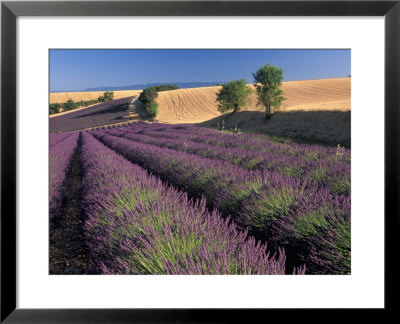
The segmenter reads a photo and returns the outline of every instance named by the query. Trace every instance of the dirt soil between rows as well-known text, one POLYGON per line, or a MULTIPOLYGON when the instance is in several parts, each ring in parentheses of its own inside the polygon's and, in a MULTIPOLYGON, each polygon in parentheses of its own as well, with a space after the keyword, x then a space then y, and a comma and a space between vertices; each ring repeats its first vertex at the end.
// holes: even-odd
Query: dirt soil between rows
POLYGON ((81 140, 79 140, 77 149, 72 161, 71 167, 66 179, 65 187, 67 188, 65 198, 63 204, 63 209, 59 217, 50 221, 49 268, 49 274, 85 274, 87 271, 87 258, 83 227, 84 222, 83 215, 81 208, 81 186, 82 182, 80 161, 81 149, 81 140))

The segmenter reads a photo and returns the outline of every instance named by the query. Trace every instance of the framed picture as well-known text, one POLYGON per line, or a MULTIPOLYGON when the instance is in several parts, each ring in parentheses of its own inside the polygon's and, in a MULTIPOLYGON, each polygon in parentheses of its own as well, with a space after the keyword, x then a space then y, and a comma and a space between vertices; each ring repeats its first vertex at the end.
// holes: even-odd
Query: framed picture
POLYGON ((394 309, 398 280, 394 264, 398 226, 399 105, 400 1, 131 1, 119 2, 3 1, 1 7, 2 34, 1 97, 1 321, 6 323, 33 322, 116 322, 233 322, 255 316, 268 316, 271 309, 394 309))

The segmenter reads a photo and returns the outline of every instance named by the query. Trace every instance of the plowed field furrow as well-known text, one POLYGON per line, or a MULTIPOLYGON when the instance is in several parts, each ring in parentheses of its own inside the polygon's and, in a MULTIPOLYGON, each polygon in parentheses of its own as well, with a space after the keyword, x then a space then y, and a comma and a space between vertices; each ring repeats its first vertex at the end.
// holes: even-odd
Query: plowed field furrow
MULTIPOLYGON (((282 87, 286 99, 281 108, 282 111, 300 110, 333 110, 350 111, 351 78, 340 78, 338 79, 331 79, 283 82, 282 87)), ((215 86, 213 87, 208 87, 167 91, 159 93, 157 100, 159 107, 157 118, 157 122, 174 123, 188 123, 201 122, 215 118, 221 115, 217 108, 216 95, 221 86, 215 86)), ((247 110, 262 110, 263 107, 257 105, 257 98, 255 92, 251 96, 251 102, 247 110)), ((253 85, 249 84, 253 89, 253 85)))

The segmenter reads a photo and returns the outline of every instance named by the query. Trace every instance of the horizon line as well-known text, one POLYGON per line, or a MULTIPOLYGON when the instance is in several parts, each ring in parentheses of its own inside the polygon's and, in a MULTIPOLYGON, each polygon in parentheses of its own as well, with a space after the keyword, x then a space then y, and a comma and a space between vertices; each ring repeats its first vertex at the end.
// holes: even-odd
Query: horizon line
MULTIPOLYGON (((102 90, 84 91, 87 89, 91 89, 90 86, 89 88, 78 90, 49 90, 49 93, 59 93, 80 92, 92 92, 113 91, 123 91, 144 90, 142 89, 130 89, 112 90, 110 89, 106 90, 102 90)), ((231 81, 231 80, 223 82, 213 81, 198 81, 176 82, 153 82, 138 84, 131 85, 131 86, 140 85, 144 85, 151 84, 160 83, 160 85, 168 84, 169 85, 174 85, 174 83, 223 83, 231 81)), ((289 82, 308 81, 321 80, 336 79, 351 78, 351 73, 350 75, 342 77, 321 78, 309 79, 305 79, 293 80, 281 81, 284 82, 289 82)), ((130 85, 125 85, 127 86, 110 86, 110 88, 114 87, 126 87, 130 85)), ((98 86, 96 87, 91 87, 94 88, 98 88, 102 87, 107 88, 106 86, 98 86)), ((246 84, 254 84, 250 82, 246 84)), ((199 88, 203 88, 201 87, 196 87, 199 88)))

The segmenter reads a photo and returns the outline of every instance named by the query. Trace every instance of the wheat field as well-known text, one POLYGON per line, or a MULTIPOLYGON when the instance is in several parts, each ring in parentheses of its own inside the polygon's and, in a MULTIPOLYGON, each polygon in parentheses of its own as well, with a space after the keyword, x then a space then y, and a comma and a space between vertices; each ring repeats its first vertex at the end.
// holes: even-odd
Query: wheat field
POLYGON ((217 127, 223 123, 227 129, 237 127, 244 131, 264 133, 275 135, 295 136, 337 143, 350 143, 351 131, 351 78, 339 78, 335 79, 327 79, 283 82, 282 87, 286 100, 269 121, 265 120, 264 108, 257 105, 256 96, 253 92, 251 103, 247 110, 238 113, 221 115, 217 108, 215 100, 220 86, 188 89, 182 89, 164 92, 160 92, 157 100, 159 107, 156 121, 164 123, 199 123, 204 126, 217 127))
MULTIPOLYGON (((279 111, 308 111, 329 110, 350 111, 351 93, 351 78, 340 78, 336 79, 329 79, 282 82, 282 88, 286 99, 279 111)), ((176 90, 160 92, 157 99, 159 107, 157 117, 157 121, 167 123, 196 123, 206 121, 221 115, 217 108, 216 99, 216 95, 221 87, 220 86, 208 87, 176 90)), ((257 105, 256 95, 253 93, 251 103, 247 110, 254 111, 259 111, 264 109, 257 105)))
MULTIPOLYGON (((70 92, 50 93, 49 103, 62 103, 66 102, 70 99, 76 102, 83 100, 83 101, 87 101, 95 99, 103 95, 105 91, 97 91, 93 92, 70 92)), ((125 90, 121 91, 114 91, 114 99, 117 99, 132 96, 136 96, 140 94, 143 90, 125 90)))

